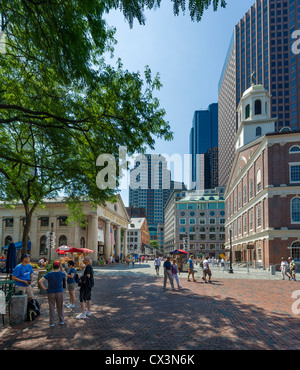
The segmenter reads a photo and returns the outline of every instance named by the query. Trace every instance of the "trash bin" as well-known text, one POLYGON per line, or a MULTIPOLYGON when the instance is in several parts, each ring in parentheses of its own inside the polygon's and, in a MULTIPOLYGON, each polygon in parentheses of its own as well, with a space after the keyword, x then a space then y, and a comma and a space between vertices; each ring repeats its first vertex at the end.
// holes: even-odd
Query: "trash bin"
POLYGON ((270 265, 270 273, 271 275, 275 275, 276 269, 276 265, 270 265))

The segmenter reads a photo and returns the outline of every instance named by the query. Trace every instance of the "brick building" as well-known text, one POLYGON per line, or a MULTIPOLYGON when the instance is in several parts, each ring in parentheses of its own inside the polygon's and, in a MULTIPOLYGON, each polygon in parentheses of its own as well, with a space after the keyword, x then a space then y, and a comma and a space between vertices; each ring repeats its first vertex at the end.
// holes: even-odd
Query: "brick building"
POLYGON ((144 249, 152 249, 149 244, 150 244, 150 236, 146 218, 132 218, 130 223, 128 226, 128 253, 136 258, 140 257, 140 255, 145 253, 150 254, 144 249))
POLYGON ((235 139, 236 151, 234 160, 225 194, 226 212, 226 249, 230 248, 230 230, 232 237, 233 260, 243 262, 250 261, 267 268, 273 264, 279 264, 282 257, 292 256, 296 260, 300 260, 300 131, 292 131, 288 126, 275 133, 275 119, 270 116, 270 97, 267 91, 260 85, 254 85, 245 92, 238 108, 239 126, 235 139))

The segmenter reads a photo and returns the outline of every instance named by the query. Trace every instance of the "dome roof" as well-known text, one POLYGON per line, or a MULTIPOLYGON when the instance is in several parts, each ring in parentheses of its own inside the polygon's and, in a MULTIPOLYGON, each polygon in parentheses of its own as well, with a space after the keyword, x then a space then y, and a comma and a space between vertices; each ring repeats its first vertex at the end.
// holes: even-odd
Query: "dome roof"
POLYGON ((246 94, 247 95, 252 92, 262 91, 266 91, 263 85, 259 84, 257 85, 253 85, 249 88, 243 93, 243 98, 246 94))

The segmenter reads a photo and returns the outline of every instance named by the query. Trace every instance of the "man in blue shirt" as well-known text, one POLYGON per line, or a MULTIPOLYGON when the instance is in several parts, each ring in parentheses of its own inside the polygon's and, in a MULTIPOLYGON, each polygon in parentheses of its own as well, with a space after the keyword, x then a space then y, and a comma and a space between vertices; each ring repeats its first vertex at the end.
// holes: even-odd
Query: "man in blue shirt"
POLYGON ((28 300, 34 299, 34 295, 32 289, 31 284, 33 281, 33 269, 29 262, 30 262, 30 254, 26 254, 21 256, 21 263, 16 266, 13 272, 12 277, 12 278, 15 282, 16 290, 16 292, 20 291, 24 292, 22 293, 28 295, 28 300))
POLYGON ((195 256, 191 255, 189 261, 189 265, 188 276, 187 281, 190 281, 190 275, 192 275, 194 283, 196 281, 194 277, 194 257, 195 256))

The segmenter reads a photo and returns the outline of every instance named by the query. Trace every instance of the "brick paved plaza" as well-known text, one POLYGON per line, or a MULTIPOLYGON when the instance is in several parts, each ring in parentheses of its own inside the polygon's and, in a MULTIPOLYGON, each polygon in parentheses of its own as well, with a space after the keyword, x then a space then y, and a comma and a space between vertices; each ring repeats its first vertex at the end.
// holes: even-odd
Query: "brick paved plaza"
MULTIPOLYGON (((75 309, 65 309, 65 317, 66 325, 61 326, 57 323, 53 329, 49 327, 47 296, 38 295, 38 299, 42 302, 41 309, 42 315, 32 323, 26 322, 12 327, 7 324, 0 331, 0 349, 25 350, 58 349, 127 350, 231 350, 235 349, 252 350, 300 349, 300 324, 299 317, 291 311, 294 300, 291 292, 300 289, 299 282, 282 281, 279 279, 262 279, 230 278, 228 273, 221 276, 216 273, 212 284, 205 284, 198 278, 196 283, 186 281, 186 274, 181 274, 180 278, 183 289, 174 291, 162 289, 163 278, 152 273, 146 274, 133 273, 133 271, 102 271, 95 269, 95 285, 92 297, 92 316, 83 321, 75 318, 80 309, 79 302, 75 309)), ((65 297, 69 296, 65 291, 65 297)))

